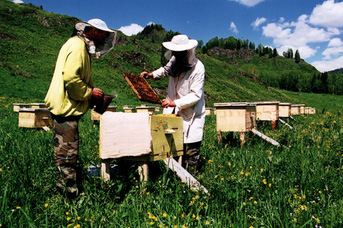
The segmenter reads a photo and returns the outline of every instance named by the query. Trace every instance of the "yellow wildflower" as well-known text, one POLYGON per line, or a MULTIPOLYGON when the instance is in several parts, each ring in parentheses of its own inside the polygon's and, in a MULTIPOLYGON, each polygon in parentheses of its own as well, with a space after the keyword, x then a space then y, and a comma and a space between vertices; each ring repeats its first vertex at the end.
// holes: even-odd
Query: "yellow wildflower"
POLYGON ((167 214, 165 213, 163 213, 163 217, 167 217, 167 214))
POLYGON ((48 203, 44 203, 46 204, 43 206, 48 207, 48 203))

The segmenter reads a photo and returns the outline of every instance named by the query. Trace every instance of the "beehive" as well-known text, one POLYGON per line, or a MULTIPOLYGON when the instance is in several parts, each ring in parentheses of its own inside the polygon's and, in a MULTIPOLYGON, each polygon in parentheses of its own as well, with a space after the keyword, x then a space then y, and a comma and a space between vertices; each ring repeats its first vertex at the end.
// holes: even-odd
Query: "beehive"
POLYGON ((19 109, 22 108, 30 108, 31 106, 31 104, 25 103, 13 103, 13 111, 15 112, 19 112, 19 109))
POLYGON ((136 112, 139 113, 148 112, 150 116, 154 114, 155 110, 155 108, 156 107, 152 106, 140 105, 142 106, 137 106, 136 108, 136 112))
POLYGON ((291 115, 300 115, 300 105, 298 104, 292 104, 291 107, 291 115))
POLYGON ((19 127, 28 128, 35 128, 48 127, 52 126, 52 121, 51 114, 48 109, 38 108, 22 108, 20 109, 19 110, 19 127))
POLYGON ((31 103, 31 108, 46 108, 46 107, 45 103, 31 103))
MULTIPOLYGON (((140 161, 155 161, 164 159, 168 157, 173 157, 183 155, 183 121, 182 117, 177 116, 174 114, 161 114, 150 116, 150 125, 146 125, 151 128, 147 131, 151 133, 151 152, 145 155, 141 155, 140 151, 136 151, 139 156, 128 156, 123 151, 119 152, 116 151, 119 148, 112 148, 108 146, 110 142, 116 140, 112 137, 123 137, 122 132, 127 131, 125 137, 129 136, 131 141, 134 138, 144 137, 141 132, 122 130, 126 126, 131 128, 133 127, 138 129, 143 127, 139 125, 131 125, 129 126, 130 122, 125 121, 122 126, 115 125, 114 127, 108 128, 111 124, 121 121, 117 118, 125 118, 126 115, 137 115, 139 118, 143 113, 122 113, 111 114, 107 113, 101 117, 102 121, 100 123, 100 158, 108 158, 106 151, 110 152, 115 151, 116 155, 119 159, 120 155, 124 159, 140 161), (120 129, 120 134, 117 133, 120 129)), ((145 128, 140 130, 147 132, 145 128)), ((126 148, 130 148, 129 144, 126 148)), ((113 145, 119 145, 118 143, 113 145)))
POLYGON ((217 132, 248 132, 256 126, 255 111, 256 113, 256 103, 235 102, 233 103, 215 103, 214 105, 216 108, 217 132))
MULTIPOLYGON (((100 120, 101 114, 100 114, 92 109, 91 112, 91 120, 96 121, 94 120, 98 121, 100 120)), ((106 111, 115 112, 116 112, 117 106, 108 106, 108 109, 107 107, 106 111)))
POLYGON ((279 103, 279 117, 288 118, 290 117, 291 113, 291 105, 293 104, 289 103, 279 103))
POLYGON ((133 113, 134 112, 134 108, 132 106, 128 105, 124 105, 123 108, 124 112, 127 113, 133 113))
POLYGON ((277 121, 279 116, 279 101, 265 101, 263 102, 256 102, 256 120, 269 121, 277 121))
POLYGON ((206 116, 214 114, 213 113, 213 108, 208 107, 204 110, 206 111, 206 116))
POLYGON ((300 104, 299 107, 299 111, 301 115, 304 115, 305 113, 305 109, 306 105, 304 104, 300 104))

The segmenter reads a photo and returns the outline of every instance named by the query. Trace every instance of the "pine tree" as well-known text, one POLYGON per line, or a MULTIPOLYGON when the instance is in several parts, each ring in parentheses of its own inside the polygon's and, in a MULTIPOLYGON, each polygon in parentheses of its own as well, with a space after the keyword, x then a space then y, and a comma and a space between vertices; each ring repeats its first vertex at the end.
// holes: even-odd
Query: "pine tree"
POLYGON ((295 61, 296 63, 300 63, 301 57, 300 59, 300 54, 298 50, 296 50, 295 55, 295 61))

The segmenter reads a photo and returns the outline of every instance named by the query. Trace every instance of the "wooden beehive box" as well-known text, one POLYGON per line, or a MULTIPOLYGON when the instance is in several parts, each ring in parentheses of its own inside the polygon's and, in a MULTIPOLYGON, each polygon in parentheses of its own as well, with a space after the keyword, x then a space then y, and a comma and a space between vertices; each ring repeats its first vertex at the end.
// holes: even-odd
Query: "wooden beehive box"
MULTIPOLYGON (((93 109, 91 111, 91 120, 95 121, 93 120, 95 120, 99 121, 101 116, 101 114, 100 114, 93 109)), ((116 112, 117 106, 108 106, 108 109, 107 107, 106 111, 115 112, 116 112)))
POLYGON ((266 101, 262 102, 255 102, 256 104, 256 120, 269 121, 277 121, 279 116, 279 101, 266 101))
POLYGON ((293 104, 289 103, 279 103, 279 117, 289 118, 291 114, 291 105, 293 104))
POLYGON ((19 112, 19 109, 22 108, 30 108, 31 106, 31 104, 25 103, 13 103, 13 111, 15 112, 19 112))
POLYGON ((137 113, 148 112, 150 116, 154 114, 155 110, 155 108, 156 107, 152 106, 140 105, 142 106, 138 106, 137 105, 136 110, 137 113))
POLYGON ((304 104, 300 104, 299 107, 299 111, 301 115, 304 115, 305 113, 305 109, 306 105, 304 104))
POLYGON ((134 108, 132 106, 128 105, 124 105, 123 107, 124 113, 133 113, 134 112, 134 108))
POLYGON ((256 103, 233 102, 235 103, 215 103, 214 105, 216 108, 217 132, 248 132, 256 126, 256 120, 255 116, 256 108, 256 103))
POLYGON ((300 115, 300 105, 298 104, 292 104, 291 107, 291 115, 300 115))
POLYGON ((19 127, 30 128, 35 128, 48 127, 52 126, 52 119, 50 111, 48 109, 38 108, 22 108, 20 109, 19 110, 19 127))
POLYGON ((206 111, 206 116, 212 115, 213 113, 213 108, 208 107, 204 110, 206 111))
POLYGON ((315 108, 310 108, 309 111, 308 115, 309 114, 316 114, 316 109, 315 108))
POLYGON ((31 103, 31 108, 46 108, 46 107, 45 103, 31 103))

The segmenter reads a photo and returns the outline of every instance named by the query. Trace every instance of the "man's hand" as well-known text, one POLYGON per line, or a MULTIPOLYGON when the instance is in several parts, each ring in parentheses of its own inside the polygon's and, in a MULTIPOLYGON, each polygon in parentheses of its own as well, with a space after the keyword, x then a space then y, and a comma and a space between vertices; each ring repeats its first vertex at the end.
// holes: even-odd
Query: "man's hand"
POLYGON ((172 107, 176 107, 176 105, 174 101, 175 100, 168 99, 164 99, 162 102, 162 106, 163 108, 172 107))
POLYGON ((91 97, 97 99, 98 99, 102 98, 103 94, 103 91, 101 89, 97 88, 93 88, 92 90, 92 94, 91 97))
POLYGON ((148 79, 148 78, 153 77, 153 73, 152 72, 150 73, 146 72, 142 72, 141 74, 140 72, 140 77, 148 79))

